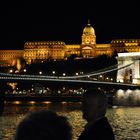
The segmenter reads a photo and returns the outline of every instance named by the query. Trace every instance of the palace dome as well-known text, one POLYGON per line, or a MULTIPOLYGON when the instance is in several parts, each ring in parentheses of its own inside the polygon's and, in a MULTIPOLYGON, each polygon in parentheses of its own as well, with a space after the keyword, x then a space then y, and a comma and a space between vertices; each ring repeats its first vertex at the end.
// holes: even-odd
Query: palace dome
POLYGON ((95 31, 93 27, 92 27, 90 23, 88 23, 84 29, 83 32, 83 34, 88 35, 95 35, 95 31))

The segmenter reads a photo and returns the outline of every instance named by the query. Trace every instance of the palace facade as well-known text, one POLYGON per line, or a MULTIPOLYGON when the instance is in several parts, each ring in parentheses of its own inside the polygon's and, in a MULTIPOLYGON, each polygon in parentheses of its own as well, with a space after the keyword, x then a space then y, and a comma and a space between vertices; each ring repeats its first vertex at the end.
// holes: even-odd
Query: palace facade
POLYGON ((65 44, 65 42, 59 41, 36 41, 26 42, 24 45, 24 49, 22 50, 0 50, 0 65, 3 66, 13 65, 14 60, 18 58, 24 58, 27 64, 31 64, 31 63, 40 61, 40 62, 44 61, 48 59, 59 60, 66 59, 70 56, 74 54, 79 57, 85 58, 94 57, 98 56, 99 55, 105 54, 110 56, 115 50, 118 52, 122 52, 126 51, 131 52, 140 52, 140 39, 116 39, 111 41, 111 43, 107 44, 96 44, 96 36, 94 28, 93 28, 89 22, 88 23, 84 29, 81 38, 81 44, 65 44))

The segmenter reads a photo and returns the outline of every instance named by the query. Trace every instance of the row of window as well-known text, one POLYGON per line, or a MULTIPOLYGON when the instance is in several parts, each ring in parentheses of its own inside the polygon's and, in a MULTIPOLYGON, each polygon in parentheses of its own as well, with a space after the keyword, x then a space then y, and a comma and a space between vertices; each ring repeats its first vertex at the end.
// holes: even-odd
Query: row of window
POLYGON ((0 55, 0 58, 15 58, 19 56, 12 54, 10 55, 0 55))
POLYGON ((135 39, 131 40, 132 39, 128 40, 114 40, 110 42, 112 43, 140 43, 140 39, 135 39))
POLYGON ((25 51, 25 53, 37 53, 35 54, 39 53, 43 53, 54 52, 64 52, 64 50, 59 50, 61 49, 58 50, 54 49, 56 50, 44 51, 40 51, 42 50, 38 51, 34 52, 36 51, 25 51))
POLYGON ((47 45, 45 44, 49 45, 56 44, 61 44, 65 45, 65 43, 64 42, 56 41, 50 42, 52 41, 48 42, 50 41, 46 42, 26 42, 25 45, 47 45))

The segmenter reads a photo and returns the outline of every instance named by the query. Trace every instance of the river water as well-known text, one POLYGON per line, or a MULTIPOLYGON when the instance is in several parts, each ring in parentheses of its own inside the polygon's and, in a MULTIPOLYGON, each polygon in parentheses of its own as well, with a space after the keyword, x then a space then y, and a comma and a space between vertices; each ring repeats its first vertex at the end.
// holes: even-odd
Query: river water
MULTIPOLYGON (((81 102, 74 102, 76 103, 70 102, 62 102, 58 103, 46 102, 32 102, 34 101, 24 103, 22 102, 16 101, 14 102, 9 102, 5 103, 5 107, 4 112, 2 116, 0 116, 0 140, 12 140, 12 137, 13 139, 15 133, 16 127, 19 122, 25 115, 27 113, 31 111, 40 110, 52 110, 57 112, 58 114, 66 116, 71 124, 73 128, 73 140, 76 140, 78 136, 81 132, 83 129, 85 124, 86 124, 85 120, 82 119, 81 106, 81 102)), ((119 107, 115 108, 109 108, 106 115, 113 129, 116 139, 117 140, 140 140, 140 107, 119 107)))

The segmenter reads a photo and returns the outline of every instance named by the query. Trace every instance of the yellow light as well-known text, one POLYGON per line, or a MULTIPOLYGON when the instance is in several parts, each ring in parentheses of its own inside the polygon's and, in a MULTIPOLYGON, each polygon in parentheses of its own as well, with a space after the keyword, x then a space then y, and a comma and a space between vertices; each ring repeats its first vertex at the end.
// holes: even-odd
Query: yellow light
POLYGON ((46 104, 50 104, 52 102, 48 101, 46 101, 42 103, 46 104))
POLYGON ((98 77, 102 78, 104 76, 101 75, 98 77))
POLYGON ((65 104, 68 102, 63 101, 60 103, 65 104))
POLYGON ((14 104, 18 105, 19 104, 22 102, 18 101, 14 101, 14 104))
POLYGON ((11 69, 8 71, 11 73, 14 71, 11 69))
POLYGON ((35 104, 35 101, 31 101, 28 103, 32 104, 35 104))
POLYGON ((117 95, 119 99, 120 98, 124 97, 124 91, 120 89, 120 90, 117 91, 117 95))

